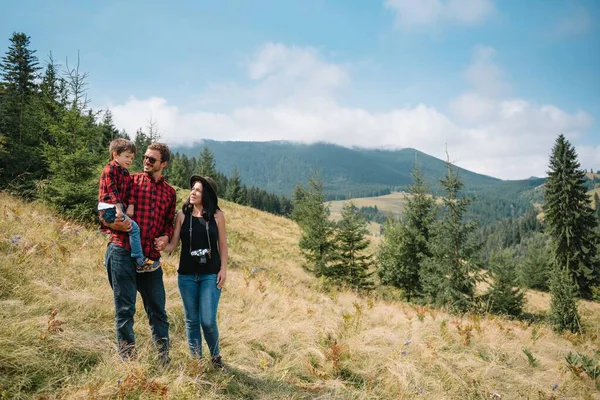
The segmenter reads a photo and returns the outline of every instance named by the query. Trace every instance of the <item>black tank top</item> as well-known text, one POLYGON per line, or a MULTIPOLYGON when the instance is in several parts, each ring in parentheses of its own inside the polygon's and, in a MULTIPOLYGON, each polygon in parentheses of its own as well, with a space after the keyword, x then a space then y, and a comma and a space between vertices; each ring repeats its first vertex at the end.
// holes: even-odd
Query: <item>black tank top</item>
POLYGON ((203 218, 195 217, 186 212, 180 235, 182 244, 181 246, 180 259, 178 273, 183 275, 200 274, 218 274, 221 264, 218 248, 218 227, 213 215, 208 222, 208 235, 207 237, 206 222, 203 218), (206 263, 198 263, 198 257, 190 256, 190 221, 192 221, 192 243, 191 250, 205 249, 209 249, 209 237, 210 239, 211 257, 206 256, 206 263))

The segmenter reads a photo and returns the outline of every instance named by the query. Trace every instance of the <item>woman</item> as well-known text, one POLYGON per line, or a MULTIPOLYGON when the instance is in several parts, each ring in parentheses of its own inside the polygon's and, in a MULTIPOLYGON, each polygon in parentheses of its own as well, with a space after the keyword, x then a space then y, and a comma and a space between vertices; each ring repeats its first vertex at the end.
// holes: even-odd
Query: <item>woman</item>
POLYGON ((173 237, 165 250, 171 252, 176 248, 180 238, 182 243, 178 273, 178 286, 183 302, 187 339, 192 356, 202 358, 202 344, 201 327, 210 352, 214 367, 222 368, 223 366, 219 350, 219 334, 217 324, 217 309, 222 287, 226 279, 228 253, 224 213, 219 208, 215 182, 211 178, 195 175, 190 178, 191 194, 184 204, 181 212, 177 215, 173 237))

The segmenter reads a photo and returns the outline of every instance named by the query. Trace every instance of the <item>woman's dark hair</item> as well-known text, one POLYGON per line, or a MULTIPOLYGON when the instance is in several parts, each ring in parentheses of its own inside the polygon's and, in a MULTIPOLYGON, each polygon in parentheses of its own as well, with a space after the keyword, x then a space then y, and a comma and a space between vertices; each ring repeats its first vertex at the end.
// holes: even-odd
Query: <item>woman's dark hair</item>
MULTIPOLYGON (((203 217, 206 219, 208 219, 215 214, 217 210, 220 210, 218 203, 217 195, 214 181, 209 178, 198 179, 202 184, 203 188, 202 195, 203 217)), ((191 213, 193 210, 193 206, 190 202, 189 195, 182 207, 182 211, 185 213, 191 213)))

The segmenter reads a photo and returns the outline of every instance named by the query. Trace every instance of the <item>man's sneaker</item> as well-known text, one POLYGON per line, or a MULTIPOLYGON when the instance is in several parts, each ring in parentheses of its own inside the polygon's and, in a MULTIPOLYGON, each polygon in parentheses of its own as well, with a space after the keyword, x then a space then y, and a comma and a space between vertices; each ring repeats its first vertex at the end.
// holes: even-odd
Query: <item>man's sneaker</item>
POLYGON ((169 353, 160 353, 158 357, 158 361, 159 365, 163 368, 167 368, 170 365, 171 359, 168 354, 169 353))
POLYGON ((152 272, 156 270, 161 267, 160 261, 156 260, 146 259, 143 265, 139 266, 136 265, 136 272, 139 273, 152 272))
POLYGON ((219 354, 219 356, 216 356, 212 357, 211 361, 214 368, 217 369, 223 369, 224 367, 222 360, 222 358, 219 354))
POLYGON ((137 358, 137 354, 135 346, 135 344, 130 344, 124 343, 119 346, 118 352, 120 357, 122 361, 126 362, 136 360, 137 358))

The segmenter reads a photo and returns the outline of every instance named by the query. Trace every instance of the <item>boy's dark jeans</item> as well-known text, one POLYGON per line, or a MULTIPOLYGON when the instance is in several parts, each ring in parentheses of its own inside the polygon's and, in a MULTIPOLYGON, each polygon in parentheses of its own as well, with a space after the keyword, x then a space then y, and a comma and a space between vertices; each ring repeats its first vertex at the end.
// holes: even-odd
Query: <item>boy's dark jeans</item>
POLYGON ((137 273, 135 265, 128 250, 113 243, 109 243, 105 255, 105 264, 110 285, 113 290, 115 311, 115 321, 117 340, 120 355, 124 358, 131 356, 135 348, 135 340, 133 327, 136 308, 136 295, 139 290, 148 318, 153 338, 158 347, 159 353, 164 356, 168 355, 169 341, 169 325, 165 308, 166 299, 163 278, 162 267, 152 272, 141 274, 137 273))
MULTIPOLYGON (((131 229, 128 233, 131 251, 131 257, 135 259, 138 266, 140 266, 144 263, 145 259, 141 243, 141 236, 140 229, 137 223, 125 214, 123 214, 125 219, 131 221, 131 229)), ((104 220, 109 223, 113 223, 116 218, 116 207, 115 207, 104 210, 103 217, 104 220)))

